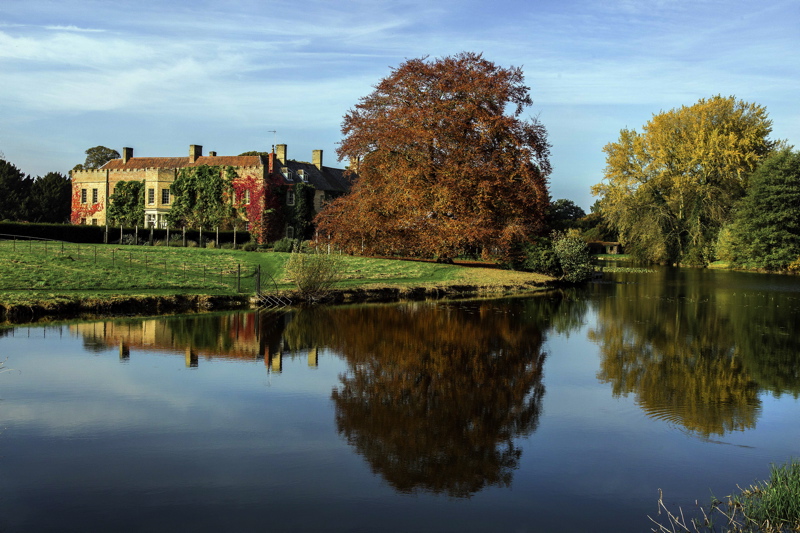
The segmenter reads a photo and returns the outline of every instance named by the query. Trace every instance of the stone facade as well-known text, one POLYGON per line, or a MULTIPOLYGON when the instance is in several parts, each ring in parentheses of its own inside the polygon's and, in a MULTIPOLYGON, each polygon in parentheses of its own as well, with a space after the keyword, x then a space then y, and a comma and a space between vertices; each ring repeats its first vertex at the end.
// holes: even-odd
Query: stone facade
POLYGON ((233 181, 234 193, 230 200, 241 211, 247 229, 258 229, 258 241, 279 237, 282 232, 292 237, 295 229, 282 220, 284 227, 276 227, 276 218, 269 229, 265 217, 267 210, 275 211, 277 190, 282 190, 288 207, 294 206, 294 190, 301 184, 314 188, 313 204, 315 212, 319 211, 326 200, 348 192, 351 181, 345 170, 322 166, 322 150, 313 150, 311 164, 287 159, 287 145, 278 145, 275 150, 267 155, 217 156, 215 151, 204 157, 201 145, 190 145, 188 157, 133 157, 133 148, 123 147, 122 157, 108 162, 100 169, 76 171, 72 174, 73 189, 71 223, 76 224, 106 225, 107 206, 117 184, 121 181, 142 181, 144 185, 144 199, 145 217, 141 222, 143 227, 166 228, 167 216, 174 198, 169 188, 184 168, 204 165, 234 168, 236 176, 233 181))

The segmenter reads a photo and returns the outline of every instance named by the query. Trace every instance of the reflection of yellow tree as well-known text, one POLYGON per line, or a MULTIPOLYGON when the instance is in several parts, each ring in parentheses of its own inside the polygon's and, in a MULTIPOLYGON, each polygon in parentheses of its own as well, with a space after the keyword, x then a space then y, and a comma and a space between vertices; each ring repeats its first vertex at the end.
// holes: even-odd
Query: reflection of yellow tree
POLYGON ((466 497, 488 485, 508 486, 521 452, 512 439, 532 432, 537 427, 544 388, 541 382, 543 361, 541 328, 509 309, 503 310, 489 303, 461 303, 444 306, 424 304, 321 310, 299 313, 286 331, 306 323, 320 333, 323 328, 326 344, 344 356, 351 367, 332 394, 336 409, 336 421, 340 432, 394 488, 403 492, 425 490, 466 497))
POLYGON ((599 299, 598 327, 589 333, 590 338, 600 344, 602 357, 598 379, 611 383, 615 395, 636 394, 638 403, 650 416, 671 420, 704 437, 754 427, 760 406, 757 383, 751 378, 738 355, 729 316, 713 295, 701 294, 702 283, 690 283, 678 294, 670 292, 670 271, 661 271, 646 283, 616 286, 616 297, 599 299))

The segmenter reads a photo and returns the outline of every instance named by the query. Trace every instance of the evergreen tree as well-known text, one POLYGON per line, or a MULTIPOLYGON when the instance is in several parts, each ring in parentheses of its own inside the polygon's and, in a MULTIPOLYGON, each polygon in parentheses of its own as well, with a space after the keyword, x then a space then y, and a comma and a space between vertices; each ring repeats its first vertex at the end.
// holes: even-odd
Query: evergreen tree
POLYGON ((800 258, 800 152, 784 149, 771 156, 762 163, 751 176, 749 188, 736 213, 736 219, 731 228, 731 235, 733 251, 733 261, 736 265, 773 270, 781 270, 800 258))
POLYGON ((30 203, 29 199, 33 179, 25 175, 23 172, 10 162, 0 159, 0 220, 4 220, 21 221, 28 220, 29 211, 28 207, 30 203))
POLYGON ((50 172, 32 182, 28 199, 28 219, 33 222, 56 223, 65 223, 69 221, 71 209, 71 200, 72 188, 70 178, 58 172, 50 172))

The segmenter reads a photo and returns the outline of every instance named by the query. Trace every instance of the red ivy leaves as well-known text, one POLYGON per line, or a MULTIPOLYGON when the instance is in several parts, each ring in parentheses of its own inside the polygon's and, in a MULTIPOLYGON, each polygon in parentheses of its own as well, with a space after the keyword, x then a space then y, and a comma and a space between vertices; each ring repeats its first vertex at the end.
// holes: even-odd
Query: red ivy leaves
POLYGON ((92 204, 87 203, 85 204, 81 203, 81 189, 80 184, 73 184, 72 205, 71 216, 70 220, 72 224, 80 224, 82 219, 87 219, 103 209, 103 202, 100 202, 92 204))

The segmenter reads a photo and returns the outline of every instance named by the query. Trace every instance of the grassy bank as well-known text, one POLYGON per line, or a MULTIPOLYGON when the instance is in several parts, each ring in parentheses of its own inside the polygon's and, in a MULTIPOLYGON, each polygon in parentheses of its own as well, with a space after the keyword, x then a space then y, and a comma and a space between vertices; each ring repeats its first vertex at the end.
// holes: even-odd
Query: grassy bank
MULTIPOLYGON (((289 293, 294 289, 293 282, 285 277, 285 266, 290 254, 269 252, 245 252, 240 250, 79 244, 23 241, 0 241, 0 305, 5 313, 47 314, 88 310, 117 313, 126 308, 137 309, 137 302, 150 309, 161 305, 166 309, 203 309, 244 305, 255 290, 259 271, 261 291, 289 293)), ((450 291, 455 287, 469 287, 476 292, 497 292, 530 289, 550 281, 546 276, 481 267, 343 256, 342 280, 336 286, 342 291, 421 288, 450 291)))
POLYGON ((658 528, 651 530, 661 533, 682 531, 681 532, 775 533, 794 532, 800 531, 800 462, 794 459, 785 464, 771 466, 769 480, 760 482, 727 497, 725 501, 714 500, 709 507, 700 510, 700 517, 687 519, 682 511, 673 512, 666 507, 661 496, 659 500, 659 514, 662 520, 650 519, 658 528))

